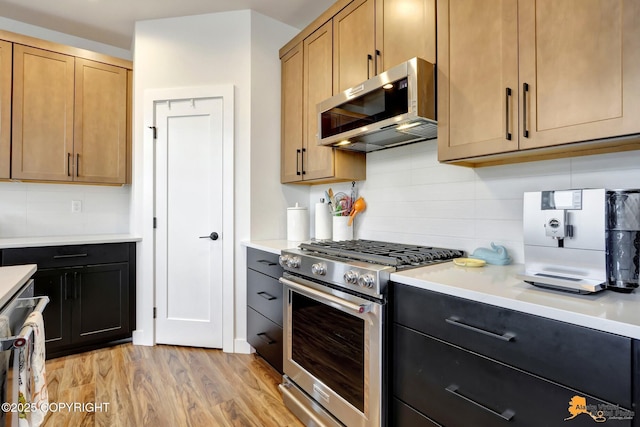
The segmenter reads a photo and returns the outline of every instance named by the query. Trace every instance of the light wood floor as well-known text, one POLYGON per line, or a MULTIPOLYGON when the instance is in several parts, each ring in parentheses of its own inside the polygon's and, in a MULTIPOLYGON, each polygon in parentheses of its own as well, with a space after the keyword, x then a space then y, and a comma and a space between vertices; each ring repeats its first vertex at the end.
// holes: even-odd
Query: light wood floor
POLYGON ((46 361, 49 402, 76 403, 109 403, 108 410, 100 412, 61 411, 47 415, 44 427, 81 426, 137 427, 142 426, 183 426, 302 427, 301 423, 284 406, 277 386, 281 381, 281 376, 257 355, 228 354, 218 350, 169 346, 144 347, 124 344, 113 347, 46 361))

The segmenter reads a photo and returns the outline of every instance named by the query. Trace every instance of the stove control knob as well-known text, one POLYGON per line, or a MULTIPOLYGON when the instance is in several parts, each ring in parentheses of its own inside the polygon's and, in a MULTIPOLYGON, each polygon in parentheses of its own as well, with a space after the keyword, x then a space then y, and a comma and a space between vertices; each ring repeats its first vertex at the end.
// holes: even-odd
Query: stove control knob
POLYGON ((371 288, 374 286, 375 280, 374 276, 370 274, 365 274, 367 275, 360 276, 358 279, 358 284, 360 287, 371 288))
POLYGON ((301 264, 301 258, 299 257, 294 256, 290 256, 287 261, 287 266, 290 268, 299 268, 301 264))
POLYGON ((317 263, 313 264, 311 269, 313 274, 322 276, 326 275, 327 269, 327 268, 326 264, 322 263, 317 263))
POLYGON ((345 272, 343 277, 344 277, 345 282, 349 283, 350 284, 357 284, 358 280, 358 274, 356 271, 350 270, 346 272, 345 272))
POLYGON ((287 267, 288 259, 289 261, 289 256, 287 255, 280 255, 279 258, 279 263, 281 267, 287 267))

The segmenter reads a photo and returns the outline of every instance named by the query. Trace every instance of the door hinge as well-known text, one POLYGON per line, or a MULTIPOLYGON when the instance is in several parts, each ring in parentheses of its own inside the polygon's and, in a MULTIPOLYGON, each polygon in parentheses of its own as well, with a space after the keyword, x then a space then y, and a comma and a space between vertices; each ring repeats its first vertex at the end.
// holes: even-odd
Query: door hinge
POLYGON ((154 140, 157 139, 157 127, 155 126, 149 126, 149 128, 153 130, 153 138, 154 140))
POLYGON ((157 219, 155 216, 153 219, 153 228, 156 229, 157 227, 157 219))
POLYGON ((156 319, 157 315, 157 309, 155 306, 153 309, 153 318, 156 319))

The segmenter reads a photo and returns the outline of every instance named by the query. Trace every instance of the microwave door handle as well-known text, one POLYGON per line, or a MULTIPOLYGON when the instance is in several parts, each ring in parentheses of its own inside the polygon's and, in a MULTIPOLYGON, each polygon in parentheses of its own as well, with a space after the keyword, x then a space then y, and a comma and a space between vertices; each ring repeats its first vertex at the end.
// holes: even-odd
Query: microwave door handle
POLYGON ((296 283, 283 277, 282 277, 278 280, 283 284, 292 288, 299 292, 318 299, 324 302, 339 306, 349 311, 352 311, 359 314, 370 312, 372 303, 361 304, 353 303, 326 293, 296 283))

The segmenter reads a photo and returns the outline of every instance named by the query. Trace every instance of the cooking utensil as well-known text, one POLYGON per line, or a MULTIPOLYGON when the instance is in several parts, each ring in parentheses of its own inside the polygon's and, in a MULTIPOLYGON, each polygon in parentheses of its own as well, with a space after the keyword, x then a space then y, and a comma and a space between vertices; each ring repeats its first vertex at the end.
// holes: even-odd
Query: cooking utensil
POLYGON ((348 226, 352 226, 351 225, 355 216, 356 215, 366 209, 366 203, 362 197, 359 197, 353 204, 352 211, 351 209, 350 217, 348 222, 348 226))
POLYGON ((351 211, 352 205, 351 200, 349 196, 342 192, 339 192, 334 195, 335 201, 334 212, 334 216, 342 215, 347 217, 351 211))

